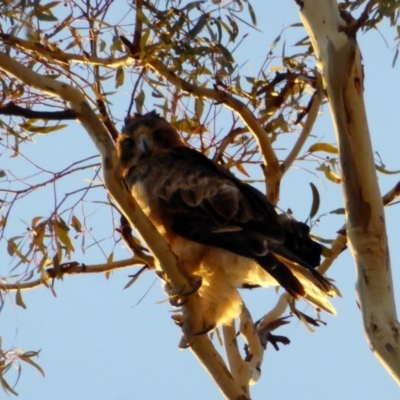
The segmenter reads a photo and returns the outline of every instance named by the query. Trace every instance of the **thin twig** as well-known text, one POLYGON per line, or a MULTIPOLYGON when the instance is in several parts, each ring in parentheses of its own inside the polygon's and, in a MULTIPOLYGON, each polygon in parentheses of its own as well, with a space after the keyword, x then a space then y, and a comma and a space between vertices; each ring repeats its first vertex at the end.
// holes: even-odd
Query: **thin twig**
POLYGON ((224 341, 224 346, 229 366, 230 371, 235 381, 249 396, 249 383, 250 377, 249 364, 245 362, 242 358, 240 353, 238 347, 237 337, 235 327, 235 323, 236 322, 232 321, 232 325, 226 326, 225 324, 222 328, 224 341))
MULTIPOLYGON (((117 269, 129 267, 139 264, 142 265, 145 261, 142 256, 139 257, 135 256, 129 259, 112 262, 111 263, 87 265, 76 262, 71 262, 62 264, 57 268, 57 272, 52 268, 45 271, 45 275, 49 278, 60 278, 65 275, 81 274, 102 273, 109 272, 117 269)), ((3 291, 27 290, 36 288, 46 284, 47 282, 41 278, 33 281, 9 283, 0 283, 0 290, 3 291)), ((147 262, 151 263, 153 259, 149 255, 147 262)))
POLYGON ((53 112, 41 111, 36 111, 18 106, 12 101, 4 105, 0 106, 0 115, 4 115, 21 116, 25 118, 32 119, 59 120, 71 120, 76 119, 76 113, 72 110, 57 111, 53 112))
POLYGON ((140 52, 140 47, 142 32, 142 27, 143 25, 141 17, 143 5, 143 1, 141 0, 135 0, 136 11, 135 20, 135 27, 134 38, 131 49, 133 53, 138 52, 140 52))
POLYGON ((311 100, 311 106, 307 115, 307 117, 303 127, 303 129, 296 142, 289 154, 280 167, 282 174, 286 173, 297 157, 304 145, 311 131, 316 120, 323 96, 322 84, 320 82, 311 100))
MULTIPOLYGON (((318 267, 318 271, 322 274, 326 273, 336 259, 347 247, 346 225, 343 225, 334 241, 330 249, 330 256, 324 259, 323 263, 318 267)), ((395 186, 382 197, 383 204, 385 207, 391 204, 396 198, 400 197, 400 181, 395 186)))
POLYGON ((246 350, 246 358, 245 360, 248 364, 249 376, 248 374, 249 384, 253 384, 257 382, 261 374, 261 367, 263 359, 264 354, 264 350, 261 344, 260 339, 258 335, 257 329, 253 321, 250 313, 244 303, 242 305, 242 311, 240 315, 240 333, 245 339, 247 343, 246 350))
POLYGON ((81 55, 59 51, 55 51, 39 43, 26 40, 7 34, 0 33, 0 38, 5 43, 18 48, 40 54, 42 56, 50 60, 54 60, 65 63, 70 62, 80 63, 88 65, 99 66, 110 68, 117 68, 121 66, 126 66, 132 64, 132 56, 125 56, 117 58, 108 58, 94 57, 87 54, 81 55))

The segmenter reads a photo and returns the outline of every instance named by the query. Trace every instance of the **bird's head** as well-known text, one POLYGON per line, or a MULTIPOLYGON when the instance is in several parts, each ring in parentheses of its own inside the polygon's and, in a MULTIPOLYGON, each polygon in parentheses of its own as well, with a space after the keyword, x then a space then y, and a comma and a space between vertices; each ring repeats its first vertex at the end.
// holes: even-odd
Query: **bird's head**
POLYGON ((143 115, 137 114, 126 120, 125 125, 117 140, 116 146, 118 155, 121 161, 121 166, 123 170, 128 170, 132 167, 138 164, 139 160, 145 157, 147 158, 156 157, 164 154, 174 148, 185 145, 175 128, 163 118, 158 115, 155 111, 143 115))

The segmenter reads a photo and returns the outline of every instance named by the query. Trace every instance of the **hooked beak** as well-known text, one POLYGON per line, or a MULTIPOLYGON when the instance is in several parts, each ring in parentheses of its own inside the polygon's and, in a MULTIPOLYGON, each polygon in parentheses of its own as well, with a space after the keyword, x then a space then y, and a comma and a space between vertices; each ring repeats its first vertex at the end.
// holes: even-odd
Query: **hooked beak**
POLYGON ((140 135, 139 138, 139 147, 140 151, 146 155, 146 156, 150 156, 151 152, 151 148, 149 143, 148 138, 146 135, 140 135))

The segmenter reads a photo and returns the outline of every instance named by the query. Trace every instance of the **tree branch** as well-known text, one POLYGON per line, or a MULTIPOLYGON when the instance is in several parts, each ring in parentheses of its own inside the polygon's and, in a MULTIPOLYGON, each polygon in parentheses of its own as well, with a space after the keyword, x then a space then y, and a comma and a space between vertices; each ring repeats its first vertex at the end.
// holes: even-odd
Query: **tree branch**
POLYGON ((249 384, 250 376, 249 365, 243 360, 239 351, 235 326, 235 322, 233 320, 232 325, 222 327, 224 342, 224 346, 226 353, 227 358, 229 365, 229 369, 235 381, 242 390, 249 396, 249 384))
MULTIPOLYGON (((46 278, 53 279, 60 279, 65 275, 81 274, 102 273, 109 272, 117 269, 129 267, 136 264, 142 264, 147 261, 140 257, 135 256, 129 259, 112 262, 111 263, 87 265, 76 262, 70 262, 61 264, 56 272, 55 268, 51 268, 44 271, 46 278)), ((9 283, 0 283, 0 291, 12 291, 33 289, 47 284, 46 279, 42 278, 33 281, 9 283)), ((152 262, 152 257, 148 256, 148 262, 152 262)))
MULTIPOLYGON (((347 248, 346 224, 337 232, 339 232, 332 245, 330 249, 331 255, 325 258, 323 262, 318 268, 318 270, 321 274, 325 274, 330 267, 338 256, 347 248)), ((400 196, 400 181, 395 186, 382 197, 382 201, 384 206, 390 205, 394 200, 400 196)))
POLYGON ((0 106, 0 115, 21 116, 25 118, 39 119, 54 120, 71 120, 76 119, 76 113, 72 110, 56 111, 52 112, 40 111, 36 111, 18 106, 12 101, 0 106))
MULTIPOLYGON (((257 142, 264 160, 265 166, 265 174, 267 189, 267 193, 270 201, 276 204, 279 197, 280 182, 279 175, 279 162, 269 140, 268 136, 253 114, 245 104, 228 93, 220 90, 200 87, 190 83, 177 76, 173 71, 168 69, 162 62, 155 58, 146 61, 146 65, 176 87, 195 97, 202 98, 206 98, 224 104, 238 114, 254 136, 257 142)), ((131 64, 133 58, 137 58, 137 51, 127 39, 121 36, 121 39, 129 48, 133 52, 128 56, 115 59, 104 59, 87 55, 82 56, 53 50, 48 47, 5 34, 0 33, 0 37, 4 42, 21 49, 36 52, 50 59, 62 62, 73 62, 113 68, 131 64)))
POLYGON ((322 86, 319 83, 317 90, 314 94, 311 101, 311 106, 307 114, 307 117, 305 122, 301 133, 298 138, 298 139, 287 157, 284 161, 280 166, 280 170, 282 173, 282 175, 286 173, 290 167, 297 157, 305 143, 309 135, 316 120, 323 96, 322 86))
POLYGON ((399 197, 400 197, 400 180, 396 185, 383 196, 382 199, 384 206, 386 206, 390 205, 393 201, 399 197))
POLYGON ((161 61, 154 59, 149 62, 148 66, 161 76, 174 86, 195 97, 202 98, 206 98, 221 103, 238 114, 255 138, 257 140, 260 150, 267 165, 278 164, 278 161, 267 134, 253 114, 245 104, 228 93, 224 91, 197 86, 186 81, 176 75, 173 71, 168 69, 161 61))
POLYGON ((129 56, 125 56, 117 58, 105 58, 95 57, 88 55, 79 55, 71 53, 67 53, 60 50, 53 50, 48 47, 36 42, 28 41, 8 34, 0 33, 0 38, 5 43, 22 50, 29 51, 39 54, 49 60, 55 60, 64 63, 74 62, 96 66, 101 66, 109 68, 117 68, 121 66, 127 66, 132 64, 132 58, 129 56))
POLYGON ((143 0, 135 0, 136 11, 135 18, 135 26, 134 39, 133 41, 131 51, 132 49, 132 54, 139 53, 140 51, 140 45, 142 34, 142 29, 143 25, 141 17, 143 5, 143 0))
POLYGON ((247 342, 246 351, 246 358, 245 360, 248 364, 248 375, 249 383, 253 384, 257 382, 261 374, 261 367, 263 359, 264 353, 264 349, 261 344, 257 329, 253 321, 250 312, 243 302, 242 311, 240 315, 240 331, 241 335, 245 338, 247 342))

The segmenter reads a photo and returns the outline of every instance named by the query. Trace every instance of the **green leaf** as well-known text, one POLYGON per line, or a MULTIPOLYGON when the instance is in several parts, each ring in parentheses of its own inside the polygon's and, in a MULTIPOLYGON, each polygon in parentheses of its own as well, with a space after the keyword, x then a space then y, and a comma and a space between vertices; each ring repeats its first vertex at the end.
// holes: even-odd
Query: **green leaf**
POLYGON ((305 317, 304 313, 298 312, 297 316, 306 328, 310 333, 315 333, 315 329, 313 329, 305 317))
POLYGON ((55 233, 60 242, 65 245, 67 254, 69 255, 70 253, 75 251, 70 238, 67 232, 68 232, 69 228, 65 225, 63 224, 59 221, 57 221, 55 228, 55 233))
POLYGON ((232 55, 227 49, 227 48, 220 44, 217 44, 217 46, 221 51, 224 56, 229 63, 233 63, 234 61, 234 59, 232 55))
POLYGON ((149 268, 147 266, 143 266, 137 273, 136 272, 124 287, 123 290, 127 289, 133 284, 134 284, 143 272, 149 268))
POLYGON ((328 180, 329 180, 335 183, 341 183, 341 178, 336 172, 332 170, 330 166, 326 164, 322 164, 315 170, 323 171, 328 180))
POLYGON ((124 81, 124 71, 122 66, 118 67, 116 72, 116 76, 115 80, 116 80, 115 88, 117 88, 123 85, 124 81))
POLYGON ((146 55, 146 48, 149 37, 151 32, 149 28, 148 28, 143 31, 140 42, 141 53, 141 57, 143 57, 143 59, 146 55))
POLYGON ((65 28, 71 23, 73 14, 71 13, 59 24, 58 24, 54 30, 50 35, 52 37, 53 37, 63 30, 65 28))
POLYGON ((18 256, 23 263, 25 263, 29 262, 28 258, 24 255, 21 252, 18 248, 18 245, 14 241, 23 238, 20 236, 15 236, 17 237, 10 238, 8 241, 7 249, 8 253, 10 256, 14 256, 14 255, 18 256))
POLYGON ((337 296, 343 298, 343 296, 338 287, 331 282, 329 283, 331 283, 331 287, 332 287, 336 295, 337 296))
POLYGON ((400 173, 400 170, 390 171, 385 168, 385 165, 377 165, 375 164, 376 169, 380 172, 384 174, 393 175, 391 174, 396 174, 400 173))
POLYGON ((53 15, 42 13, 37 15, 38 20, 52 22, 58 21, 58 18, 57 18, 53 15))
POLYGON ((53 268, 54 268, 57 277, 62 278, 62 274, 60 266, 60 258, 58 254, 55 254, 52 259, 53 268))
POLYGON ((123 45, 122 47, 122 42, 119 37, 117 30, 116 33, 113 37, 113 42, 111 46, 111 50, 114 51, 124 52, 123 45))
POLYGON ((279 114, 277 117, 268 122, 266 126, 265 127, 265 132, 270 133, 278 131, 280 128, 283 132, 287 132, 288 128, 288 125, 284 118, 282 114, 279 114))
POLYGON ((18 287, 16 294, 16 304, 21 307, 25 309, 27 308, 22 298, 21 290, 18 287))
POLYGON ((38 216, 37 216, 33 218, 32 217, 31 226, 34 230, 35 229, 39 220, 43 218, 44 217, 38 216))
POLYGON ((62 2, 60 1, 53 1, 46 4, 42 5, 41 4, 42 9, 43 9, 47 10, 56 6, 62 2))
POLYGON ((75 230, 75 231, 79 233, 82 232, 82 225, 78 218, 77 218, 74 214, 71 219, 71 225, 75 230))
POLYGON ((195 104, 196 116, 200 121, 200 119, 203 113, 204 109, 204 104, 202 99, 200 98, 196 98, 195 100, 195 104))
POLYGON ((13 241, 9 240, 8 242, 7 249, 8 254, 12 257, 17 252, 18 248, 17 244, 13 241))
POLYGON ((248 8, 252 22, 254 26, 257 26, 257 22, 256 15, 253 8, 249 2, 248 4, 248 8))
POLYGON ((392 68, 394 68, 396 64, 397 59, 399 54, 399 48, 396 48, 395 54, 392 62, 392 68))
POLYGON ((338 208, 334 210, 329 212, 329 214, 333 214, 344 215, 345 213, 345 209, 343 208, 338 208))
POLYGON ((18 396, 18 393, 11 388, 6 380, 1 376, 0 377, 0 383, 5 392, 7 393, 7 391, 15 395, 16 396, 18 396))
POLYGON ((142 90, 141 89, 139 93, 135 98, 135 103, 136 111, 140 114, 142 114, 143 110, 143 107, 145 99, 145 92, 142 90))
POLYGON ((59 217, 59 223, 63 230, 65 230, 67 232, 70 230, 67 224, 64 220, 63 218, 59 217))
MULTIPOLYGON (((218 37, 216 41, 219 43, 221 43, 222 37, 222 29, 221 25, 223 25, 223 21, 221 21, 215 18, 213 18, 212 21, 217 28, 218 32, 218 37)), ((209 24, 207 24, 207 28, 212 32, 212 30, 209 24)))
POLYGON ((338 152, 338 151, 337 147, 327 143, 317 143, 312 145, 311 145, 308 151, 310 153, 316 152, 318 151, 322 151, 333 154, 337 154, 338 152))
POLYGON ((313 199, 312 205, 311 207, 309 219, 311 220, 314 217, 318 211, 320 204, 320 196, 318 191, 316 187, 313 183, 310 182, 310 186, 312 191, 313 199))
POLYGON ((325 176, 331 181, 335 183, 340 184, 341 183, 341 179, 339 175, 329 167, 327 167, 324 172, 325 172, 325 176))
POLYGON ((201 15, 194 27, 187 33, 188 36, 193 38, 197 36, 201 31, 204 27, 209 19, 210 19, 210 15, 208 13, 206 14, 201 15))
POLYGON ((106 42, 104 40, 100 40, 100 43, 99 48, 100 52, 104 52, 106 47, 106 42))
POLYGON ((137 13, 137 15, 139 18, 143 23, 144 24, 148 26, 152 26, 152 25, 146 16, 141 8, 140 8, 136 11, 137 13))
POLYGON ((242 163, 236 163, 235 166, 239 172, 246 176, 246 177, 250 178, 250 176, 243 166, 242 163))
POLYGON ((180 9, 179 11, 190 11, 195 8, 199 8, 205 1, 203 0, 199 0, 201 1, 194 1, 189 3, 185 6, 180 9))
POLYGON ((69 125, 63 124, 59 124, 52 126, 46 125, 48 126, 33 126, 30 124, 27 123, 23 124, 19 124, 20 127, 28 131, 39 134, 46 134, 60 130, 68 126, 69 125))
POLYGON ((38 266, 38 270, 40 270, 46 263, 46 266, 50 264, 51 264, 51 260, 48 259, 47 252, 47 247, 45 243, 44 242, 45 234, 45 230, 47 222, 42 222, 44 223, 39 224, 37 228, 35 229, 31 247, 36 246, 35 252, 36 251, 40 251, 43 255, 43 257, 41 261, 38 266))
POLYGON ((32 362, 32 357, 38 357, 39 353, 39 352, 30 351, 22 354, 19 354, 19 358, 23 361, 32 366, 40 372, 43 377, 45 377, 45 373, 43 369, 36 363, 33 360, 32 362))
POLYGON ((192 131, 192 126, 189 121, 188 119, 181 119, 183 120, 179 120, 175 121, 174 125, 177 130, 181 132, 186 132, 191 133, 192 131))

